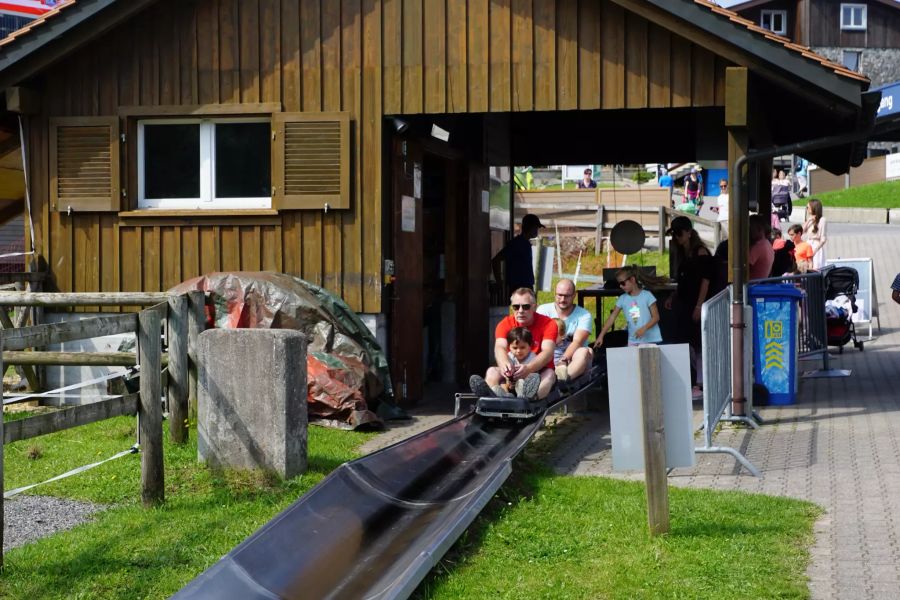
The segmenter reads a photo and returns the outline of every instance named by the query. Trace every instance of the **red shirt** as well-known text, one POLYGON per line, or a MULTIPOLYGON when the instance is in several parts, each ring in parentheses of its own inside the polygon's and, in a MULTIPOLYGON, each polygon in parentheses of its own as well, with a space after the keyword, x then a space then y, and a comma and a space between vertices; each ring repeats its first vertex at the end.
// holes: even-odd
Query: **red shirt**
MULTIPOLYGON (((526 328, 532 333, 533 341, 531 348, 535 354, 539 354, 541 350, 541 344, 544 339, 550 339, 555 345, 558 334, 558 327, 554 320, 547 316, 535 313, 532 325, 526 328)), ((506 339, 508 332, 513 328, 520 326, 513 315, 509 315, 499 322, 495 330, 495 339, 506 339)), ((544 368, 554 368, 552 357, 550 361, 544 368)))

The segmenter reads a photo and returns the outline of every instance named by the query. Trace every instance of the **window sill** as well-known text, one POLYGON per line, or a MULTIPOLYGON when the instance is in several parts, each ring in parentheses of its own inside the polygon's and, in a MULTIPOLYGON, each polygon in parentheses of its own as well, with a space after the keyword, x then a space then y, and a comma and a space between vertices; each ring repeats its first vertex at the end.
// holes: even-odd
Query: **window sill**
POLYGON ((131 218, 188 217, 192 218, 197 217, 243 217, 276 216, 280 213, 275 209, 218 209, 214 210, 206 209, 139 209, 137 210, 124 211, 118 213, 120 218, 131 218))

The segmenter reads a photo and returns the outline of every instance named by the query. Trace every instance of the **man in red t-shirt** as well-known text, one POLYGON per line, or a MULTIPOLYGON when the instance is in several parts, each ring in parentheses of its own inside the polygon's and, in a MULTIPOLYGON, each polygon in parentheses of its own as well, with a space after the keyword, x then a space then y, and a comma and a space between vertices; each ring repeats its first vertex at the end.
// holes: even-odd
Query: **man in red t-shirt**
POLYGON ((511 295, 511 306, 513 313, 502 320, 495 329, 495 342, 494 349, 497 366, 489 368, 484 378, 474 374, 470 380, 472 391, 480 396, 495 396, 494 390, 506 378, 515 381, 523 379, 526 383, 524 395, 530 399, 547 397, 556 380, 553 361, 558 329, 554 319, 536 313, 537 304, 534 292, 529 288, 519 288, 511 295), (514 365, 508 355, 507 333, 514 327, 525 327, 532 333, 532 351, 537 355, 534 359, 524 364, 514 365), (534 374, 538 377, 528 377, 534 374))

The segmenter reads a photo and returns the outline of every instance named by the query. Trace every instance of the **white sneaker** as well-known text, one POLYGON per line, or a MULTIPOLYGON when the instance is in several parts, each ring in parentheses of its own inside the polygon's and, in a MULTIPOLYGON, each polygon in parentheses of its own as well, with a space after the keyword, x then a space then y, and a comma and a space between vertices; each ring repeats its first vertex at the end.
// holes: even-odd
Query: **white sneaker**
POLYGON ((569 377, 566 365, 557 365, 555 368, 556 377, 558 381, 568 381, 569 377))

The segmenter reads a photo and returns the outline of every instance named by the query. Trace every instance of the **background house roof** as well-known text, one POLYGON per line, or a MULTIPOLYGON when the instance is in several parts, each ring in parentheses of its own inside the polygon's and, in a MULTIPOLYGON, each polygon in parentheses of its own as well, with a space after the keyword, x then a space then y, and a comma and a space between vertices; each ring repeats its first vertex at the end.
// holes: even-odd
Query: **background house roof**
MULTIPOLYGON (((727 2, 719 2, 718 4, 727 8, 732 11, 737 12, 755 7, 764 5, 772 2, 775 0, 752 0, 741 2, 737 2, 733 1, 727 2)), ((900 9, 900 0, 871 0, 873 1, 894 8, 900 9)))
POLYGON ((23 27, 11 33, 7 36, 0 40, 0 47, 13 42, 17 38, 27 34, 34 29, 40 27, 53 19, 63 11, 67 10, 77 3, 77 0, 61 0, 55 7, 27 24, 23 27))
MULTIPOLYGON (((706 7, 711 11, 762 36, 771 42, 781 45, 805 58, 816 62, 842 76, 860 81, 869 82, 868 78, 857 72, 853 71, 814 52, 808 47, 792 42, 789 38, 776 34, 737 14, 736 10, 762 3, 758 0, 735 6, 730 9, 724 8, 709 0, 693 0, 699 5, 706 7)), ((890 2, 896 6, 900 7, 897 3, 890 2)))

